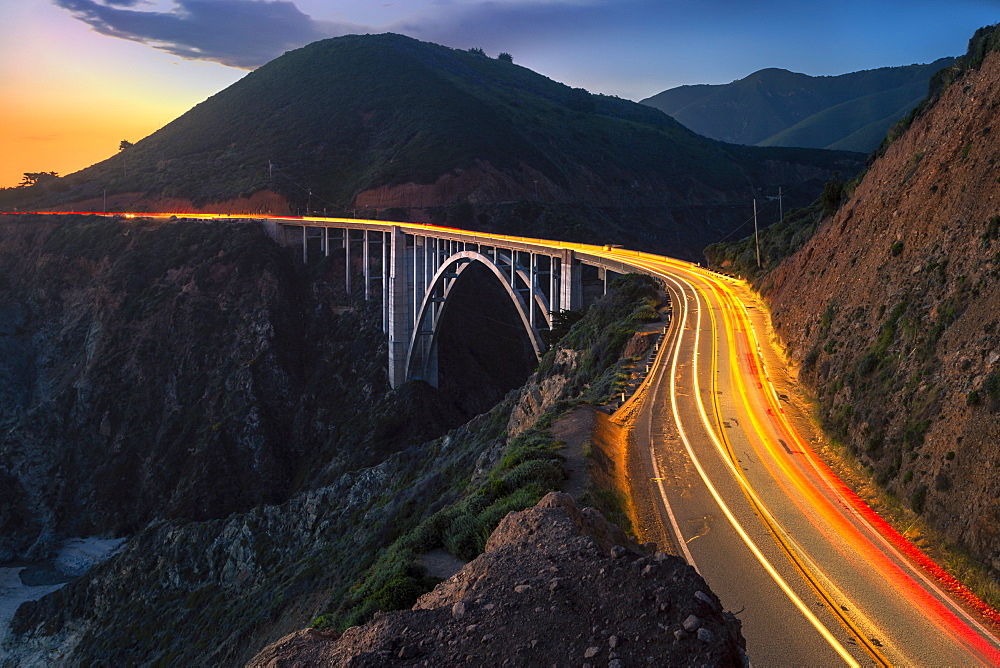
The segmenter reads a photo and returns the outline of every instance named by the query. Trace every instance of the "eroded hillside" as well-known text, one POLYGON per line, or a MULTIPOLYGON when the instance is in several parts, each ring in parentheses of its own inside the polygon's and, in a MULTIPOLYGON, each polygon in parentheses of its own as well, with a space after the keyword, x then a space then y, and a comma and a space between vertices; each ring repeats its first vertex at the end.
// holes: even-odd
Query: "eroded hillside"
POLYGON ((762 286, 771 304, 776 329, 801 367, 800 377, 815 389, 827 429, 872 470, 879 483, 1000 574, 1000 327, 1000 144, 997 139, 1000 98, 1000 54, 989 50, 997 38, 992 28, 977 33, 961 66, 940 76, 934 98, 874 163, 849 200, 801 249, 768 275, 762 286))

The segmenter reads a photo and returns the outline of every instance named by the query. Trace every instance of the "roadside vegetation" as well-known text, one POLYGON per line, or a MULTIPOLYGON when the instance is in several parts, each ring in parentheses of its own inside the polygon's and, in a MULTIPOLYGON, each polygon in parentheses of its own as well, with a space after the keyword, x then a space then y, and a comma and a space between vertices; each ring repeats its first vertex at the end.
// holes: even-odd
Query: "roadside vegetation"
MULTIPOLYGON (((450 435, 430 445, 429 453, 439 454, 442 448, 494 453, 492 465, 478 473, 452 470, 453 479, 444 494, 412 502, 394 519, 395 538, 353 583, 331 599, 330 609, 315 620, 314 627, 341 629, 367 621, 376 611, 407 608, 439 581, 427 575, 419 556, 440 548, 465 561, 480 555, 490 534, 508 512, 531 507, 549 491, 560 489, 564 478, 562 443, 554 440, 549 429, 557 418, 581 403, 603 404, 617 391, 623 365, 622 350, 638 328, 658 316, 652 306, 658 303, 658 283, 648 276, 633 274, 615 280, 606 296, 581 314, 567 316, 563 322, 575 321, 541 361, 536 379, 555 373, 570 374, 562 398, 553 409, 542 415, 528 431, 508 440, 507 425, 512 409, 521 396, 516 390, 491 411, 470 423, 468 433, 450 435), (576 350, 577 360, 570 370, 555 362, 558 350, 576 350)), ((598 505, 613 512, 621 506, 610 490, 596 490, 598 505)), ((433 465, 433 460, 424 460, 419 466, 433 465)), ((396 496, 397 490, 388 490, 386 496, 396 496)), ((627 516, 619 512, 619 522, 627 516)))

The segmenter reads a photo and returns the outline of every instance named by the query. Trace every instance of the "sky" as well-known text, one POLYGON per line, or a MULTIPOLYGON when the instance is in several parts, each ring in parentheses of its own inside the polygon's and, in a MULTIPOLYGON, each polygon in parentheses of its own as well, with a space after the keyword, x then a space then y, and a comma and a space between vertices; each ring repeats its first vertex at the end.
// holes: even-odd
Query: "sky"
POLYGON ((509 51, 517 63, 569 85, 637 101, 677 85, 729 82, 768 66, 814 75, 833 75, 865 69, 930 62, 943 56, 962 54, 975 29, 1000 21, 1000 0, 845 0, 835 3, 808 0, 184 0, 6 0, 0 10, 0 186, 16 186, 25 172, 55 171, 64 176, 115 154, 121 140, 138 141, 252 70, 287 51, 319 39, 354 33, 395 32, 457 48, 481 47, 490 55, 509 51))

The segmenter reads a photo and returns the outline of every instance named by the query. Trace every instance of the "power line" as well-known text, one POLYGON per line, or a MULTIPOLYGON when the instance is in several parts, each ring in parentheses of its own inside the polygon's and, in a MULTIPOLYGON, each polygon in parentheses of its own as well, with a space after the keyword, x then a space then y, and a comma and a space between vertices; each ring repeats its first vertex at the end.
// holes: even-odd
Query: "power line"
MULTIPOLYGON (((720 243, 724 242, 752 222, 754 222, 754 216, 752 215, 746 219, 746 220, 723 237, 717 240, 715 243, 720 243)), ((804 183, 799 183, 788 190, 783 192, 784 196, 788 194, 788 192, 792 192, 806 184, 804 183)), ((779 201, 779 207, 780 205, 780 199, 779 201)))

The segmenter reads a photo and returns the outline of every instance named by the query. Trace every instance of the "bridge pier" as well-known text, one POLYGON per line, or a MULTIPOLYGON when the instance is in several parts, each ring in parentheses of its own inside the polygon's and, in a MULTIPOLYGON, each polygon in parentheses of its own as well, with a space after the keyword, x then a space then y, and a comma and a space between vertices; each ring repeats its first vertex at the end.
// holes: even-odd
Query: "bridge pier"
POLYGON ((389 345, 389 375, 391 387, 396 388, 405 383, 407 374, 406 361, 409 344, 412 333, 409 292, 411 274, 407 269, 407 257, 406 234, 398 227, 393 227, 389 234, 391 241, 390 274, 387 305, 389 345))
POLYGON ((382 263, 381 274, 382 282, 383 332, 388 333, 389 329, 390 312, 389 305, 389 250, 392 243, 392 232, 377 232, 381 235, 382 253, 382 263))
POLYGON ((583 304, 582 269, 581 263, 576 258, 573 250, 564 250, 561 259, 561 291, 558 310, 579 310, 583 304))

